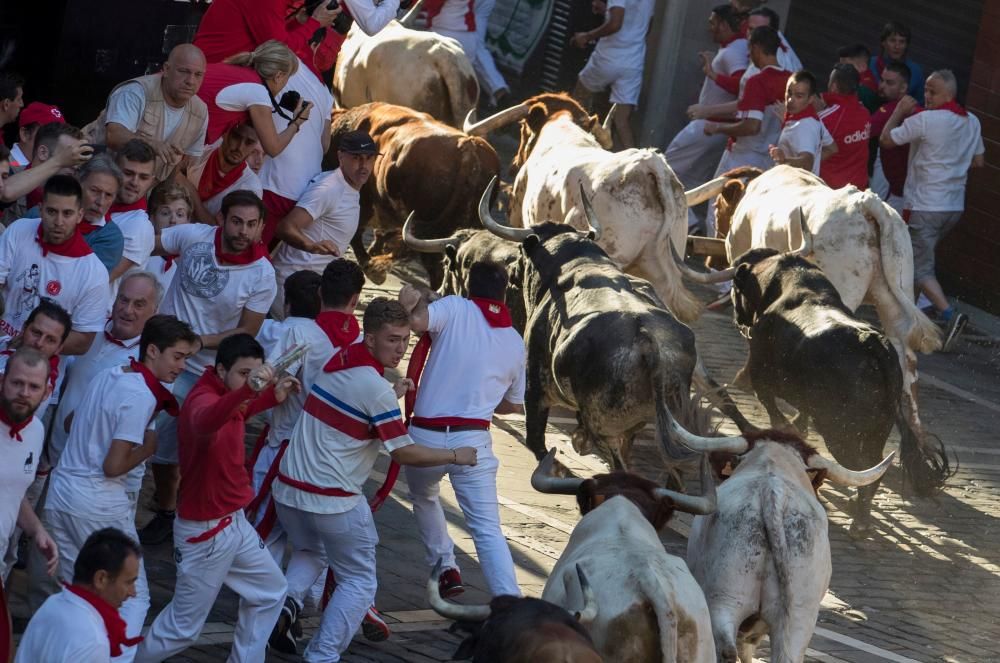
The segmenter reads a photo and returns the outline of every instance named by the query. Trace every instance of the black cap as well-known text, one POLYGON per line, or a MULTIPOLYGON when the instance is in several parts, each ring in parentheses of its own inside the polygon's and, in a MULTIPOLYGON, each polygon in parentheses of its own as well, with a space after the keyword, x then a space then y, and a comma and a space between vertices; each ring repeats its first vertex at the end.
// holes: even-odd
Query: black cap
POLYGON ((338 150, 351 154, 377 155, 379 154, 377 146, 369 134, 363 131, 358 130, 345 133, 340 138, 338 150))

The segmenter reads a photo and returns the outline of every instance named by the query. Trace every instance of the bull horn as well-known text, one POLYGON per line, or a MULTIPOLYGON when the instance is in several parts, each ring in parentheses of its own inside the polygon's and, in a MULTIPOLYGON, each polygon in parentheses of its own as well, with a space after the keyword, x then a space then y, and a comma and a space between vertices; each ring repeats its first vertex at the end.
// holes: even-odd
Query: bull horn
POLYGON ((807 464, 810 469, 819 470, 825 470, 830 481, 839 485, 856 487, 868 485, 880 479, 890 466, 895 455, 894 450, 877 465, 866 470, 857 471, 849 470, 838 463, 814 453, 809 459, 807 464))
POLYGON ((584 479, 576 478, 559 478, 551 476, 552 469, 557 449, 552 448, 539 463, 531 477, 531 486, 537 491, 542 493, 551 494, 576 495, 579 487, 584 479))
POLYGON ((670 415, 669 420, 671 435, 682 444, 690 449, 703 453, 710 453, 714 452, 736 454, 743 454, 748 450, 749 445, 744 437, 740 436, 718 437, 706 437, 695 435, 688 431, 670 415))
POLYGON ((813 250, 813 239, 812 234, 807 225, 800 206, 797 210, 802 237, 802 242, 800 247, 791 252, 791 255, 804 258, 812 254, 813 250))
POLYGON ((475 109, 471 110, 466 117, 463 127, 463 131, 471 136, 485 136, 491 132, 518 121, 526 117, 530 109, 529 105, 522 103, 505 109, 475 123, 471 123, 470 119, 475 111, 475 109))
POLYGON ((715 480, 709 459, 708 453, 702 455, 701 468, 701 482, 703 495, 699 496, 688 495, 664 488, 657 488, 653 490, 657 499, 669 498, 674 504, 677 510, 697 515, 707 515, 713 513, 717 510, 717 500, 715 480))
POLYGON ((584 211, 590 228, 594 235, 592 239, 597 242, 601 237, 602 229, 590 200, 586 195, 582 181, 579 184, 581 198, 584 211))
POLYGON ((709 284, 723 283, 732 279, 736 272, 737 267, 730 267, 724 270, 712 272, 701 272, 694 270, 687 266, 677 253, 675 247, 670 243, 671 254, 683 277, 696 283, 709 284))
POLYGON ((613 103, 610 108, 602 124, 603 129, 610 132, 612 127, 612 123, 615 115, 618 109, 618 103, 613 103))
POLYGON ((399 21, 399 22, 403 27, 413 29, 420 11, 421 10, 425 0, 418 0, 399 21))
POLYGON ((578 562, 575 567, 584 601, 584 605, 582 609, 574 614, 577 621, 586 627, 596 619, 598 612, 598 606, 596 596, 580 564, 578 562))
POLYGON ((498 178, 494 175, 484 192, 479 205, 479 215, 482 225, 493 234, 506 240, 520 243, 532 234, 531 228, 514 228, 499 224, 492 216, 490 210, 490 200, 498 178))
POLYGON ((729 178, 723 176, 714 179, 698 187, 689 191, 685 191, 685 195, 688 207, 692 207, 705 201, 721 193, 729 178))
POLYGON ((415 216, 415 212, 411 212, 408 216, 405 222, 402 230, 402 234, 405 244, 416 251, 426 253, 443 253, 449 245, 456 245, 459 239, 455 236, 438 239, 421 239, 414 236, 411 229, 411 223, 415 216))
POLYGON ((443 617, 456 621, 477 622, 482 622, 489 618, 491 612, 489 605, 462 605, 449 602, 442 598, 439 591, 438 578, 441 572, 443 564, 443 559, 439 558, 427 582, 426 588, 429 602, 433 610, 443 617))

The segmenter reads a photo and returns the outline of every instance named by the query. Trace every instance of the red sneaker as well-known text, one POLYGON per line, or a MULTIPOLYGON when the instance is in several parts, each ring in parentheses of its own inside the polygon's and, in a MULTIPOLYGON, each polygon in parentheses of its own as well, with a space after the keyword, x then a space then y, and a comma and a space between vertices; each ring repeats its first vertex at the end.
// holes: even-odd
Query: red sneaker
POLYGON ((368 640, 374 642, 381 642, 386 640, 391 636, 391 631, 388 625, 374 606, 370 606, 362 623, 362 629, 364 637, 368 640))
POLYGON ((454 568, 448 568, 441 573, 438 580, 439 588, 439 593, 442 598, 451 598, 462 594, 464 590, 460 573, 458 569, 454 568))

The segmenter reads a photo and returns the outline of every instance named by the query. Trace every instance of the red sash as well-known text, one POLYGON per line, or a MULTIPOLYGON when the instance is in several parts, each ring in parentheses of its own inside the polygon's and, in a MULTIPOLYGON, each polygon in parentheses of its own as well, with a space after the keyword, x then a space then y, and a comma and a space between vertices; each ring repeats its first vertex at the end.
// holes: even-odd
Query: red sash
POLYGON ((285 484, 308 493, 326 496, 346 497, 355 496, 356 494, 341 489, 336 487, 322 487, 312 484, 294 479, 280 472, 280 469, 277 473, 277 479, 285 484))
POLYGON ((233 520, 231 516, 226 516, 219 520, 217 524, 211 528, 200 534, 186 539, 186 543, 199 543, 210 540, 231 524, 233 520))
POLYGON ((89 590, 79 586, 64 583, 64 588, 89 603, 99 614, 104 623, 108 635, 111 658, 122 655, 122 646, 136 646, 145 639, 141 636, 130 638, 126 635, 126 623, 120 616, 117 610, 110 604, 102 598, 89 590))

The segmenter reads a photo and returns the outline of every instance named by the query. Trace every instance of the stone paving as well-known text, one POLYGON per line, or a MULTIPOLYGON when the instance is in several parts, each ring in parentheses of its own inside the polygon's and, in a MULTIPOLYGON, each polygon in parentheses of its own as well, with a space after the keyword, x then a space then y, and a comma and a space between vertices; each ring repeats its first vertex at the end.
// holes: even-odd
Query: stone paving
MULTIPOLYGON (((875 528, 871 538, 858 542, 848 537, 847 489, 825 488, 822 495, 831 504, 830 527, 834 572, 807 661, 1000 661, 1000 492, 1000 445, 995 444, 1000 424, 1000 357, 995 347, 962 343, 957 353, 921 358, 921 372, 930 379, 921 386, 920 404, 926 425, 957 453, 961 468, 942 495, 928 501, 901 495, 899 470, 892 467, 874 503, 875 528)), ((378 554, 380 588, 376 603, 392 624, 394 635, 385 643, 371 644, 359 635, 343 660, 351 662, 424 662, 449 660, 462 637, 447 632, 448 624, 429 611, 423 589, 428 571, 402 479, 376 519, 381 539, 378 554)), ((527 595, 538 595, 578 516, 573 498, 538 494, 527 483, 535 461, 522 445, 524 419, 514 416, 495 419, 494 444, 502 463, 498 483, 502 521, 513 552, 520 584, 527 595)), ((745 346, 726 313, 706 313, 694 326, 700 351, 710 372, 721 381, 729 381, 744 359, 745 346)), ((224 589, 199 644, 170 661, 224 661, 227 655, 236 613, 236 597, 224 589)), ((442 497, 468 589, 461 602, 484 602, 488 599, 471 540, 449 486, 443 486, 442 497)), ((171 596, 174 574, 169 545, 146 550, 153 602, 150 621, 171 596)), ((575 474, 586 477, 603 469, 594 457, 576 457, 568 443, 569 418, 550 422, 548 441, 560 448, 560 459, 575 474)), ((659 450, 650 434, 636 445, 633 464, 652 479, 663 476, 659 450)), ((681 517, 661 534, 668 552, 684 556, 688 518, 681 517)), ((754 423, 767 423, 761 406, 749 395, 733 393, 741 409, 754 423)), ((366 289, 365 302, 376 294, 394 293, 399 285, 392 277, 385 287, 366 289)), ((24 607, 15 601, 16 628, 23 628, 24 607)), ((306 634, 313 633, 319 617, 306 617, 306 634)), ((267 661, 291 661, 299 658, 272 654, 267 661)), ((553 417, 572 417, 570 412, 553 412, 553 417)), ((381 457, 376 473, 383 471, 387 460, 381 457)), ((14 594, 23 583, 15 576, 14 594)), ((768 661, 765 646, 757 654, 768 661)))

